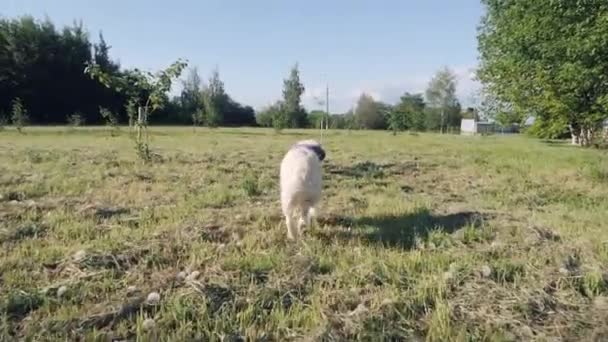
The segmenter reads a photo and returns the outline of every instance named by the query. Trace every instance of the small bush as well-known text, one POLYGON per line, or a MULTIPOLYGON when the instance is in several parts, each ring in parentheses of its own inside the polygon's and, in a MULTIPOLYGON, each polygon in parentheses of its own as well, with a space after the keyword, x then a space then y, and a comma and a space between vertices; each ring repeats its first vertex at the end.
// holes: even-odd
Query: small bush
POLYGON ((67 121, 69 125, 73 127, 77 127, 83 125, 84 123, 84 118, 82 114, 78 112, 77 112, 73 114, 69 116, 68 115, 67 121))
POLYGON ((0 130, 1 132, 8 123, 8 119, 5 113, 4 112, 0 112, 0 130))
POLYGON ((199 126, 204 122, 205 114, 204 109, 200 108, 199 109, 192 113, 192 118, 193 126, 199 126))
POLYGON ((125 106, 126 111, 129 121, 129 127, 133 128, 135 124, 138 116, 138 107, 139 99, 135 98, 129 100, 125 106))
POLYGON ((110 126, 113 130, 113 132, 119 130, 118 123, 118 117, 117 115, 106 108, 100 106, 99 109, 100 116, 106 121, 106 125, 110 126))
POLYGON ((16 129, 21 133, 24 126, 26 126, 29 120, 28 114, 26 109, 22 103, 21 98, 17 98, 13 101, 12 108, 12 122, 16 129))
POLYGON ((140 141, 136 141, 135 143, 135 147, 136 153, 140 159, 141 159, 145 162, 150 162, 152 159, 152 153, 147 143, 140 141))

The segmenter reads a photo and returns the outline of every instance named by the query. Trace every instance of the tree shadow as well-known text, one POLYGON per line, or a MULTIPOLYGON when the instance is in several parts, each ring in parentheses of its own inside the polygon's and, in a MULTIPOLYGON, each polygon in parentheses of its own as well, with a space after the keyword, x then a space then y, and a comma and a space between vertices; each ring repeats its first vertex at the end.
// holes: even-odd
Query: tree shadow
POLYGON ((344 217, 333 217, 318 220, 320 224, 332 227, 346 227, 337 231, 332 229, 324 231, 321 235, 327 235, 323 238, 330 239, 347 240, 358 239, 366 244, 373 244, 402 249, 412 249, 416 243, 416 239, 426 240, 429 234, 434 230, 440 230, 446 233, 451 234, 467 226, 480 227, 488 215, 472 211, 468 211, 442 215, 437 215, 424 208, 416 212, 405 215, 387 215, 356 218, 352 219, 344 217))
POLYGON ((384 173, 383 166, 369 161, 366 161, 355 164, 351 166, 341 166, 327 163, 327 169, 328 173, 332 174, 339 175, 356 178, 380 178, 384 177, 384 173))
POLYGON ((226 130, 222 131, 218 130, 219 131, 215 131, 212 133, 223 135, 227 135, 248 136, 265 136, 273 134, 272 132, 267 132, 263 131, 259 132, 255 131, 248 131, 230 130, 226 130))
POLYGON ((565 140, 554 140, 544 139, 546 140, 541 140, 542 143, 547 146, 551 147, 570 148, 576 147, 576 146, 571 144, 569 141, 565 140))
POLYGON ((252 131, 230 130, 217 130, 212 132, 215 134, 222 135, 250 136, 306 136, 310 136, 310 133, 302 132, 297 132, 285 131, 277 132, 269 130, 261 131, 252 131))
POLYGON ((360 178, 377 179, 390 175, 400 175, 414 173, 418 171, 419 167, 418 163, 414 161, 410 161, 398 163, 386 163, 380 164, 369 161, 366 161, 347 166, 326 163, 326 169, 329 174, 360 179, 360 178))

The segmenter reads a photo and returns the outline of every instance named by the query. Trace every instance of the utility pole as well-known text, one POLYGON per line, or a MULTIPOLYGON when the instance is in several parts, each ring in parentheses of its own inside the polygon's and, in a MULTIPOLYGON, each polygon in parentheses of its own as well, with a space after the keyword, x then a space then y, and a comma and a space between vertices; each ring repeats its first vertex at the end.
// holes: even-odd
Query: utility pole
POLYGON ((329 115, 330 117, 329 110, 329 90, 328 83, 326 83, 326 120, 326 130, 328 129, 329 123, 329 115))

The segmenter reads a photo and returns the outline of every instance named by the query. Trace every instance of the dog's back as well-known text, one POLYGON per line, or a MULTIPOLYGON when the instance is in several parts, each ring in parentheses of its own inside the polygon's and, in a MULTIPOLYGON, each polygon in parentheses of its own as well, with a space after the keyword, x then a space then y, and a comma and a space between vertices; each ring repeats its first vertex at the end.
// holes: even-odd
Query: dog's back
POLYGON ((313 206, 319 201, 322 184, 321 183, 321 163, 315 152, 305 147, 295 146, 288 151, 281 163, 280 174, 281 199, 283 206, 296 203, 292 202, 308 202, 308 206, 313 206))

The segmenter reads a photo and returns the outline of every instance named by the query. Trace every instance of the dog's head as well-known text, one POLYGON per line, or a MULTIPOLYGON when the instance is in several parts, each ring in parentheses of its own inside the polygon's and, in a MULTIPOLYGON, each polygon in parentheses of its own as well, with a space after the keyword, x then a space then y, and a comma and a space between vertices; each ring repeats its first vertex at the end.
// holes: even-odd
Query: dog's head
POLYGON ((315 153, 320 161, 324 160, 326 156, 325 150, 322 148, 321 144, 316 141, 311 139, 312 140, 304 140, 300 141, 295 145, 297 146, 307 148, 315 153))

